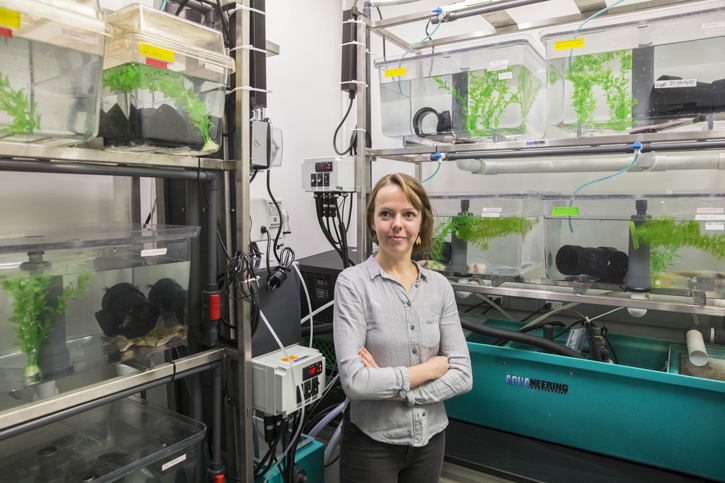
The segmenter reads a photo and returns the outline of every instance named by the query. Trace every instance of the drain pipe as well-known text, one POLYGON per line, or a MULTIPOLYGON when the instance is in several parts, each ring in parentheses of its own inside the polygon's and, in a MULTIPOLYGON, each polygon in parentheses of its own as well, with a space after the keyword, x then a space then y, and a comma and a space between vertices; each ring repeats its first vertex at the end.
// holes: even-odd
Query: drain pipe
POLYGON ((705 343, 712 343, 721 345, 725 345, 725 329, 713 328, 708 328, 700 326, 690 326, 685 331, 685 337, 687 344, 688 353, 690 361, 693 365, 700 367, 706 365, 709 360, 706 348, 705 343))
MULTIPOLYGON (((480 159, 462 159, 457 156, 442 153, 445 159, 456 159, 458 169, 481 175, 556 173, 596 172, 619 171, 627 167, 634 159, 633 155, 606 157, 564 157, 552 159, 508 159, 504 160, 490 159, 486 155, 480 159)), ((660 172, 676 170, 699 170, 704 169, 725 170, 725 153, 711 152, 705 152, 678 154, 651 153, 642 154, 630 172, 660 172)))

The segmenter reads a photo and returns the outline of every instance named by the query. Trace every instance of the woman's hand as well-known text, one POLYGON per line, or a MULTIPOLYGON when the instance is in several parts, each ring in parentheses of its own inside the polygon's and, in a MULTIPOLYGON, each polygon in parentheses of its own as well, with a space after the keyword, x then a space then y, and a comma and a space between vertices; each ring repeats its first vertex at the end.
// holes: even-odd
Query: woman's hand
POLYGON ((443 356, 434 356, 426 361, 425 365, 427 365, 431 375, 431 379, 437 379, 441 377, 447 373, 449 369, 449 361, 447 357, 443 356))
POLYGON ((379 367, 375 361, 372 355, 363 347, 359 351, 360 356, 364 367, 369 368, 377 368, 379 367))

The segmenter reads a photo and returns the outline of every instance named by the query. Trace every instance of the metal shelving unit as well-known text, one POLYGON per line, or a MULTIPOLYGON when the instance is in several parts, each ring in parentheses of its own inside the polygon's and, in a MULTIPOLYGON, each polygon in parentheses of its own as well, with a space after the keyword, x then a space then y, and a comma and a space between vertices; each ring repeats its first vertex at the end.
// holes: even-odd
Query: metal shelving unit
MULTIPOLYGON (((370 173, 371 161, 383 159, 414 163, 417 180, 422 180, 422 163, 431 162, 431 154, 438 153, 456 154, 461 157, 499 159, 578 155, 576 156, 632 152, 627 146, 637 141, 643 144, 642 152, 725 149, 725 130, 710 129, 701 131, 646 133, 591 137, 544 139, 539 141, 495 142, 428 146, 414 145, 397 148, 361 150, 362 143, 359 138, 357 164, 358 205, 357 210, 358 256, 360 262, 370 256, 372 247, 365 226, 365 206, 372 187, 370 179, 360 177, 361 173, 370 173)), ((522 277, 512 278, 487 278, 484 284, 456 284, 454 276, 451 283, 455 290, 486 294, 610 306, 616 306, 695 314, 725 316, 725 302, 721 295, 698 292, 653 290, 649 300, 633 300, 619 286, 586 285, 522 277), (620 292, 611 296, 611 291, 620 292)), ((546 0, 509 0, 460 8, 450 15, 451 19, 480 15, 493 26, 492 30, 474 32, 425 41, 411 53, 418 54, 424 49, 473 41, 545 27, 582 21, 606 7, 605 2, 597 0, 575 0, 580 13, 561 17, 541 19, 525 24, 517 24, 505 9, 539 3, 546 0)), ((357 27, 358 39, 365 38, 366 29, 407 51, 413 45, 389 31, 390 27, 431 20, 434 25, 438 20, 431 11, 424 11, 377 21, 365 17, 359 12, 357 27)), ((651 0, 643 2, 615 7, 601 15, 607 17, 679 4, 696 3, 702 0, 651 0)), ((361 62, 369 49, 369 45, 357 44, 358 78, 369 78, 369 54, 366 62, 361 62)), ((365 125, 365 103, 358 93, 358 125, 365 125)))

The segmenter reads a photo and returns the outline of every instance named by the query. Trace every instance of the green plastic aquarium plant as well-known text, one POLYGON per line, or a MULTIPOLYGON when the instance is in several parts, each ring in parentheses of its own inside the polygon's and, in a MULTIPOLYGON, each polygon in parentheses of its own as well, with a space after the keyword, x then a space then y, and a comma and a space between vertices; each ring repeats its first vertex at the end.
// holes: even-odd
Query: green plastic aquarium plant
MULTIPOLYGON (((573 90, 571 98, 571 105, 577 114, 577 122, 586 125, 594 122, 594 111, 597 105, 594 89, 599 86, 605 94, 610 111, 610 119, 605 123, 606 127, 619 131, 623 131, 632 126, 631 109, 637 103, 628 89, 629 80, 628 75, 632 70, 632 56, 631 51, 620 51, 578 56, 571 60, 569 67, 564 72, 563 77, 572 84, 573 90), (619 59, 619 73, 615 74, 611 66, 615 59, 619 59)), ((551 71, 549 82, 552 83, 551 71)))
POLYGON ((448 235, 453 233, 458 238, 472 244, 482 251, 488 251, 490 240, 515 234, 521 235, 524 242, 527 235, 539 221, 539 218, 533 220, 523 217, 492 218, 486 217, 478 217, 471 215, 460 215, 445 218, 435 227, 432 246, 429 250, 433 269, 439 269, 440 264, 443 260, 443 252, 444 244, 448 235))
POLYGON ((0 128, 0 132, 11 134, 21 135, 34 134, 36 130, 40 130, 41 115, 36 112, 37 107, 37 103, 30 103, 23 89, 15 91, 11 87, 8 75, 4 79, 0 73, 0 112, 6 112, 13 120, 12 124, 6 125, 0 128))
POLYGON ((523 122, 515 131, 526 131, 526 119, 543 83, 527 69, 519 66, 518 87, 510 85, 507 79, 500 78, 503 73, 513 73, 514 67, 497 71, 481 71, 468 73, 468 82, 467 99, 459 90, 455 89, 439 76, 433 78, 439 89, 446 90, 452 94, 462 103, 465 117, 465 130, 472 136, 481 136, 489 134, 500 126, 500 117, 512 104, 521 106, 523 122))
POLYGON ((694 220, 685 220, 678 222, 673 218, 663 214, 656 219, 648 221, 635 228, 631 227, 633 237, 640 243, 650 244, 651 252, 650 258, 651 270, 656 282, 661 279, 661 275, 679 259, 678 250, 685 246, 708 254, 720 261, 725 261, 725 235, 710 235, 702 233, 698 222, 694 220))
POLYGON ((64 287, 61 295, 57 297, 57 303, 54 307, 49 304, 50 287, 53 277, 44 275, 17 276, 11 279, 2 278, 1 288, 9 292, 13 299, 13 316, 8 319, 14 324, 13 329, 17 335, 17 340, 11 344, 19 347, 21 352, 28 357, 28 362, 23 371, 23 376, 26 383, 42 382, 43 375, 38 363, 38 358, 52 328, 52 322, 57 316, 66 313, 68 302, 85 296, 86 283, 91 279, 91 273, 80 273, 78 277, 76 283, 70 282, 64 287))
POLYGON ((165 69, 135 63, 131 63, 104 70, 103 85, 114 91, 129 93, 137 89, 146 89, 152 93, 159 92, 169 99, 173 99, 176 105, 181 105, 188 114, 192 124, 197 128, 202 135, 205 143, 201 151, 217 151, 220 147, 210 138, 210 130, 213 126, 205 102, 201 101, 194 92, 192 87, 184 88, 185 75, 165 69))

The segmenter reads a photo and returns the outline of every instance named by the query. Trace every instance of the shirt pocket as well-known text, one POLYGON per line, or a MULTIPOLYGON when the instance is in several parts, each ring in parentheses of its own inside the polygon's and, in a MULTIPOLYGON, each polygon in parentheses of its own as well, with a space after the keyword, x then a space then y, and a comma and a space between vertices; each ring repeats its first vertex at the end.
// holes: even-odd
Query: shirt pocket
POLYGON ((437 316, 433 317, 421 317, 420 322, 422 339, 420 344, 425 348, 434 350, 437 354, 440 344, 440 317, 437 316))

